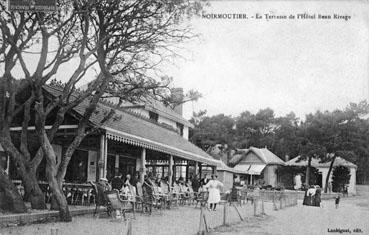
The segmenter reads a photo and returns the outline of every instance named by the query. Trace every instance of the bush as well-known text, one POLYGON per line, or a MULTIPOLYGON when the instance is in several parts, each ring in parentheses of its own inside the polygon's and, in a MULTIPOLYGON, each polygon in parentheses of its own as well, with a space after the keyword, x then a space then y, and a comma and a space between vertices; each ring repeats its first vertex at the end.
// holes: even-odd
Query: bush
POLYGON ((345 185, 349 183, 350 177, 350 171, 347 167, 343 166, 338 166, 334 168, 332 175, 332 191, 335 192, 342 192, 344 188, 345 185))

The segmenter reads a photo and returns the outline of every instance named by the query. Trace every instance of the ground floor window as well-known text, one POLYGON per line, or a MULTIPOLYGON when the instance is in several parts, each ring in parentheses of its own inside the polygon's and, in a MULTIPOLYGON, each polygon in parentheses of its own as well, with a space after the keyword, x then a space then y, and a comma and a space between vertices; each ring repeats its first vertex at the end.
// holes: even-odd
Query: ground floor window
POLYGON ((128 174, 130 174, 132 178, 133 177, 136 171, 136 159, 122 156, 120 156, 119 159, 119 171, 124 177, 128 174))
POLYGON ((147 165, 146 168, 147 168, 147 172, 151 172, 156 176, 160 176, 162 178, 167 177, 169 174, 169 170, 168 172, 169 166, 167 165, 147 165))
POLYGON ((133 176, 136 170, 136 159, 131 157, 127 157, 119 155, 110 155, 109 153, 107 160, 107 179, 111 179, 120 172, 124 177, 128 174, 132 175, 133 176))
POLYGON ((87 181, 87 175, 88 155, 88 151, 80 150, 76 150, 72 156, 69 164, 67 170, 65 178, 66 182, 81 183, 83 183, 87 181))
POLYGON ((106 176, 108 180, 110 180, 114 177, 118 170, 118 169, 116 170, 115 164, 116 160, 116 156, 114 155, 112 155, 108 154, 107 159, 107 166, 106 170, 107 168, 106 176))

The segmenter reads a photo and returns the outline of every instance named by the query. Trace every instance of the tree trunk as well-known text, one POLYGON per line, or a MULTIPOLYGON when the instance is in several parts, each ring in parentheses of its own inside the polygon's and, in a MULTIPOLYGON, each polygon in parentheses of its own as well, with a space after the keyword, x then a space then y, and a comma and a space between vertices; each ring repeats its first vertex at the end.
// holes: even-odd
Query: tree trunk
POLYGON ((4 148, 9 155, 19 167, 16 168, 21 178, 24 185, 25 191, 27 198, 31 203, 31 209, 46 209, 46 207, 44 195, 38 184, 36 174, 36 170, 37 166, 31 166, 24 155, 22 155, 14 145, 11 139, 9 131, 2 130, 3 134, 1 143, 4 148))
MULTIPOLYGON (((49 184, 52 194, 52 204, 52 209, 56 209, 59 210, 59 214, 60 220, 64 222, 68 222, 72 221, 72 217, 71 217, 67 201, 60 185, 54 176, 49 180, 49 184)), ((50 171, 48 174, 52 173, 52 171, 50 171)), ((56 174, 56 171, 53 173, 56 174)), ((45 170, 48 171, 50 170, 45 170)))
POLYGON ((31 208, 33 209, 37 209, 41 210, 46 209, 45 196, 40 187, 37 180, 36 173, 33 171, 29 171, 27 172, 23 172, 22 180, 25 190, 25 194, 27 198, 27 199, 31 204, 31 208))
POLYGON ((309 183, 310 179, 310 175, 311 165, 312 157, 309 156, 308 159, 308 163, 306 169, 306 174, 305 183, 308 188, 310 185, 310 181, 309 183))
POLYGON ((57 197, 53 195, 55 194, 52 194, 50 200, 50 210, 54 210, 58 211, 59 209, 58 203, 56 198, 57 197))
POLYGON ((4 172, 1 168, 0 171, 0 208, 4 210, 16 213, 23 213, 27 212, 27 209, 24 203, 22 198, 19 194, 18 190, 17 189, 12 182, 4 172))
POLYGON ((68 222, 72 221, 72 218, 70 214, 66 198, 62 190, 61 184, 62 186, 61 180, 58 180, 56 176, 57 174, 56 160, 56 156, 54 151, 50 143, 47 138, 46 134, 44 134, 44 139, 43 148, 46 159, 46 174, 52 195, 52 196, 56 201, 56 203, 58 207, 59 212, 60 220, 64 222, 68 222))
POLYGON ((329 169, 327 174, 324 190, 324 192, 327 193, 327 191, 330 175, 333 168, 334 163, 336 158, 336 154, 334 154, 334 156, 331 161, 329 169))

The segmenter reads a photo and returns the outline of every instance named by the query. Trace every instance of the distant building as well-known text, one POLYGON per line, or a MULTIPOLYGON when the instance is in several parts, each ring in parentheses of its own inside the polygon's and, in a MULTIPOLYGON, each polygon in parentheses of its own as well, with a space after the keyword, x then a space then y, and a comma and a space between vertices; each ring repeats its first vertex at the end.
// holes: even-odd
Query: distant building
POLYGON ((246 184, 254 185, 255 184, 270 185, 275 188, 278 184, 278 176, 276 171, 279 166, 283 166, 285 165, 284 161, 277 156, 266 148, 261 148, 251 147, 248 149, 242 149, 237 152, 232 158, 230 162, 238 172, 244 172, 242 173, 248 176, 244 179, 247 181, 246 184))
MULTIPOLYGON (((338 157, 336 157, 333 167, 339 166, 343 166, 347 167, 350 171, 350 179, 348 187, 348 193, 355 195, 356 193, 356 176, 357 166, 354 164, 342 158, 338 157)), ((318 185, 322 185, 322 188, 325 188, 326 180, 331 162, 320 163, 318 159, 313 158, 312 157, 311 166, 317 169, 322 176, 317 179, 321 182, 317 182, 318 185)), ((307 165, 307 161, 305 160, 299 160, 299 156, 298 156, 286 162, 286 166, 302 166, 306 167, 307 165)), ((329 181, 332 181, 333 170, 332 170, 329 181)))
POLYGON ((244 173, 244 172, 238 170, 234 168, 227 166, 224 162, 220 160, 220 162, 217 168, 217 170, 218 180, 222 182, 224 184, 223 191, 224 192, 229 191, 233 186, 235 179, 235 178, 244 173))

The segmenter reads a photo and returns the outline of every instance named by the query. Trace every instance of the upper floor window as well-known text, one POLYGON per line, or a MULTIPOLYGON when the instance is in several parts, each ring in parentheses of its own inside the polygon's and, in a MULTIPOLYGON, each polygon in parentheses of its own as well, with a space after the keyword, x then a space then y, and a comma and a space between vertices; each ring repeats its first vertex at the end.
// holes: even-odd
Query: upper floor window
POLYGON ((159 115, 157 113, 150 111, 149 112, 149 116, 150 120, 154 120, 152 121, 158 122, 159 115))
POLYGON ((177 122, 176 124, 177 130, 182 137, 183 135, 184 125, 180 123, 177 122))

